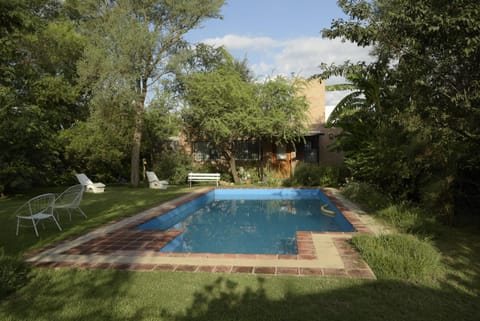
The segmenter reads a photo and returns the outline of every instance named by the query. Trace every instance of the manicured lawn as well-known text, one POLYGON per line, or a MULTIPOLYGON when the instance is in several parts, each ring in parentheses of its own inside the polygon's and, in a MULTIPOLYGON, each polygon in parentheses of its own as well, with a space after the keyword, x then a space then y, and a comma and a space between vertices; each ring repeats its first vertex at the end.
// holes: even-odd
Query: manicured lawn
MULTIPOLYGON (((480 320, 480 310, 478 306, 480 290, 480 237, 479 232, 448 228, 434 238, 434 243, 441 252, 444 272, 435 280, 415 283, 390 279, 383 279, 375 281, 342 278, 275 276, 258 277, 253 275, 168 272, 145 272, 102 270, 60 269, 34 268, 28 284, 0 303, 0 320, 222 320, 473 320, 480 320)), ((71 224, 66 217, 62 219, 64 231, 60 232, 52 227, 40 231, 41 236, 37 241, 32 230, 22 229, 20 238, 15 237, 15 221, 12 211, 28 197, 0 200, 0 244, 10 254, 20 253, 58 240, 62 237, 80 233, 117 218, 130 215, 186 192, 189 188, 170 188, 166 191, 156 191, 145 189, 132 189, 125 187, 110 187, 105 194, 86 194, 82 207, 90 219, 75 218, 71 224)))

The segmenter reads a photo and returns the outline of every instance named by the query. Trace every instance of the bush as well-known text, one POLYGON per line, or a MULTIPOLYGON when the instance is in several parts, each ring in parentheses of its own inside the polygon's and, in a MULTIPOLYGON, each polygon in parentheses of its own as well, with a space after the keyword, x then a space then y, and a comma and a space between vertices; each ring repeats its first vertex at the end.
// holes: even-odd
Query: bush
POLYGON ((359 205, 366 210, 370 212, 380 210, 389 206, 392 202, 391 198, 381 193, 377 189, 370 185, 366 183, 351 182, 342 188, 342 194, 346 196, 346 197, 359 205))
POLYGON ((418 209, 402 204, 398 205, 394 204, 379 210, 374 214, 379 217, 400 231, 405 232, 411 232, 414 227, 416 226, 419 221, 421 214, 418 209))
POLYGON ((434 280, 440 276, 441 271, 440 254, 432 245, 428 240, 422 240, 413 235, 403 234, 393 234, 391 235, 372 236, 366 235, 360 235, 352 237, 352 242, 360 251, 363 259, 370 265, 376 275, 380 279, 398 279, 418 282, 430 280, 434 280))
POLYGON ((341 185, 345 182, 346 172, 346 168, 342 166, 321 166, 310 164, 300 163, 295 169, 294 175, 289 179, 285 180, 285 185, 290 186, 322 186, 337 187, 341 185))
POLYGON ((14 292, 23 286, 27 283, 30 270, 29 266, 21 259, 3 255, 3 251, 0 256, 0 299, 1 299, 14 292))
POLYGON ((154 170, 159 178, 160 179, 167 179, 170 184, 186 184, 188 174, 192 169, 192 164, 191 157, 183 151, 179 150, 177 151, 170 151, 161 153, 161 160, 154 165, 154 170))

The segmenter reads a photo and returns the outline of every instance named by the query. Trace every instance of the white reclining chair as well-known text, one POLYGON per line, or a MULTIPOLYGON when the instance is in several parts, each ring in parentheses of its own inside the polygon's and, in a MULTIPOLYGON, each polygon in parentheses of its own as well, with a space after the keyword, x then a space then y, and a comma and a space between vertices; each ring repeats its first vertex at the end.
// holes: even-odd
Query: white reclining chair
POLYGON ((149 187, 153 189, 167 189, 169 183, 168 182, 164 180, 160 181, 155 173, 151 171, 146 171, 147 178, 149 183, 149 187))
POLYGON ((105 188, 104 184, 99 182, 95 183, 94 183, 83 173, 79 173, 81 174, 76 174, 76 176, 81 185, 85 186, 85 191, 89 192, 98 193, 103 193, 105 188))
POLYGON ((20 226, 25 227, 29 227, 33 226, 35 233, 37 237, 39 236, 37 226, 42 220, 47 219, 52 219, 55 223, 61 232, 62 229, 55 217, 53 212, 53 208, 55 200, 55 194, 50 193, 48 194, 43 194, 35 197, 31 199, 21 206, 15 213, 17 217, 17 223, 16 234, 18 237, 19 228, 20 226), (27 225, 22 225, 20 220, 29 221, 31 222, 27 225))
POLYGON ((78 184, 68 188, 58 196, 56 198, 53 206, 56 213, 58 219, 60 220, 59 214, 61 210, 65 210, 69 215, 71 222, 72 212, 75 211, 81 215, 87 218, 87 216, 80 207, 80 203, 82 199, 85 188, 82 184, 78 184))

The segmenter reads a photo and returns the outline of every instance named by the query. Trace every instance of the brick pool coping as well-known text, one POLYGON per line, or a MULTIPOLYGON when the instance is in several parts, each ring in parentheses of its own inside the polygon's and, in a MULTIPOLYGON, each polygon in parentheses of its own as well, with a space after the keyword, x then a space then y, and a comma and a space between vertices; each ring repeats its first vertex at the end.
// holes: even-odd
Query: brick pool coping
POLYGON ((375 275, 367 264, 361 259, 359 254, 352 246, 349 241, 352 235, 360 233, 365 234, 373 234, 372 230, 359 217, 357 213, 346 205, 329 190, 322 190, 355 228, 356 232, 323 232, 297 231, 298 255, 237 254, 189 253, 166 252, 157 251, 182 232, 178 230, 155 231, 149 230, 134 230, 135 227, 213 190, 215 188, 203 188, 133 216, 108 224, 80 237, 64 241, 29 256, 26 260, 39 267, 62 268, 85 268, 148 271, 158 270, 169 271, 224 273, 237 273, 283 275, 299 275, 338 276, 375 279, 375 275), (333 247, 341 261, 320 257, 323 250, 315 248, 320 241, 333 247))

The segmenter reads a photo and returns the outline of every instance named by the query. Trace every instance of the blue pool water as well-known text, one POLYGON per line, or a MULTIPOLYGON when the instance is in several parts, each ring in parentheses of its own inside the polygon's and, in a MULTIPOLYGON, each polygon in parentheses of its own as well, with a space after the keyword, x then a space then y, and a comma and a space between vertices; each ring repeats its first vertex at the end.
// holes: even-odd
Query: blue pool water
POLYGON ((166 252, 223 253, 266 254, 297 254, 296 237, 296 231, 342 231, 347 232, 354 231, 353 227, 323 193, 317 189, 216 189, 141 225, 136 229, 168 230, 166 229, 184 230, 179 236, 160 250, 166 252), (321 210, 322 205, 333 213, 327 214, 321 210))

